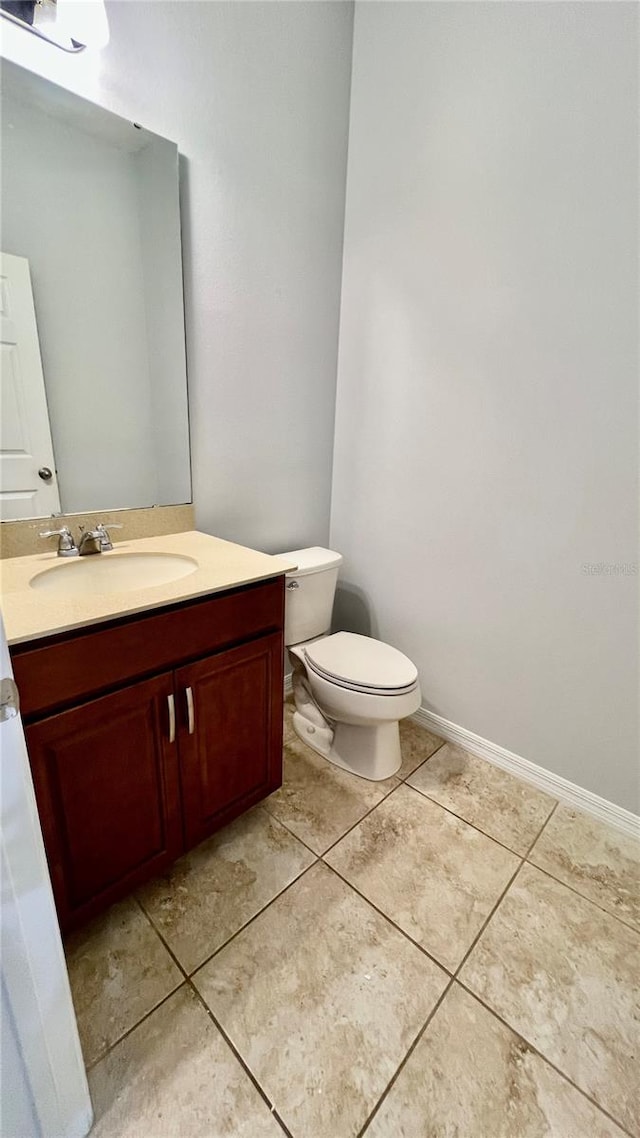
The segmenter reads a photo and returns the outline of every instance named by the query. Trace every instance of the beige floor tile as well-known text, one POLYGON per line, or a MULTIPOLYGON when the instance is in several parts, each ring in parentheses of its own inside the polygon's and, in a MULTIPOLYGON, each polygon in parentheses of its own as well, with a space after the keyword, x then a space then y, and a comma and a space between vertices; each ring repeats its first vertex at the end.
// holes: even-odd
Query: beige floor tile
POLYGON ((450 971, 455 971, 520 863, 518 857, 407 786, 401 785, 326 855, 326 861, 450 971))
POLYGON ((640 935, 531 865, 524 866, 460 972, 460 979, 584 1091, 588 1093, 622 1125, 632 1130, 640 1126, 640 1102, 638 1096, 637 1057, 639 1052, 638 965, 640 958, 640 935))
POLYGON ((296 1138, 354 1138, 446 986, 445 974, 323 864, 317 864, 195 975, 194 983, 296 1138))
POLYGON ((379 782, 372 782, 358 777, 335 766, 296 739, 284 747, 284 771, 283 786, 266 800, 265 807, 313 850, 320 855, 376 805, 399 783, 395 778, 379 782))
POLYGON ((365 1138, 455 1138, 623 1138, 623 1132, 541 1058, 519 1036, 512 1032, 458 985, 454 983, 365 1134, 365 1138))
POLYGON ((86 927, 70 936, 65 944, 71 988, 85 1062, 90 1065, 183 981, 182 975, 154 930, 134 899, 128 899, 112 907, 86 927))
POLYGON ((524 855, 545 823, 555 804, 555 799, 532 788, 506 772, 452 744, 446 744, 408 779, 409 784, 516 852, 524 855))
POLYGON ((423 762, 442 746, 445 741, 408 718, 401 721, 399 726, 402 757, 402 764, 400 769, 397 773, 397 777, 404 780, 423 762))
POLYGON ((554 814, 527 859, 548 872, 621 919, 633 925, 640 931, 640 842, 629 837, 585 814, 560 805, 554 814))
POLYGON ((314 861, 314 857, 301 843, 262 808, 257 806, 176 862, 169 874, 152 882, 138 892, 140 902, 186 971, 191 972, 197 967, 314 861))
POLYGON ((141 1024, 91 1071, 89 1082, 96 1120, 90 1138, 255 1138, 282 1138, 281 1128, 193 992, 185 986, 141 1024))

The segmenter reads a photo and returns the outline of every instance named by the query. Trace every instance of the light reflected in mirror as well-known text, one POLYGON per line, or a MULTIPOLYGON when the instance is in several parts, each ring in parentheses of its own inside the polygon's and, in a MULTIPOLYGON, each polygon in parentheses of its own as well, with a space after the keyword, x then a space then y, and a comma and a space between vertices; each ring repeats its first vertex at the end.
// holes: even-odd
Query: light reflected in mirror
POLYGON ((2 217, 1 221, 2 421, 0 444, 0 515, 3 520, 106 509, 178 504, 191 500, 179 206, 177 146, 6 61, 2 69, 2 217))
POLYGON ((47 41, 66 52, 77 53, 87 47, 99 48, 106 45, 109 39, 109 30, 104 0, 0 0, 0 14, 14 25, 47 41))

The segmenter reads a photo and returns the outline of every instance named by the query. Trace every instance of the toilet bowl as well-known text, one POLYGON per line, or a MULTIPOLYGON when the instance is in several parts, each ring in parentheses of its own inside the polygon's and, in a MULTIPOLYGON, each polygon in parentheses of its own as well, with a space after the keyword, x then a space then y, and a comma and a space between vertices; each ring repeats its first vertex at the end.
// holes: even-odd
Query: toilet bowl
POLYGON ((315 548, 291 551, 281 555, 297 563, 297 569, 286 575, 285 641, 293 671, 292 679, 295 708, 293 726, 296 733, 310 747, 336 765, 366 779, 380 781, 396 773, 401 764, 399 720, 416 712, 422 699, 416 666, 398 650, 376 639, 348 632, 329 633, 332 608, 341 556, 333 551, 315 548))

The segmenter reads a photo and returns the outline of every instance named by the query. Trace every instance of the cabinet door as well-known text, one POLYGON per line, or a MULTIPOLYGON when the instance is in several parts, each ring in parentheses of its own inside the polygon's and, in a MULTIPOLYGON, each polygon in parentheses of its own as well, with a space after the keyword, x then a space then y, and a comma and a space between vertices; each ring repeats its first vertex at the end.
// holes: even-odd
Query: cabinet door
POLYGON ((274 634, 207 658, 176 671, 176 695, 180 708, 179 752, 186 844, 192 846, 282 784, 283 643, 281 634, 274 634))
POLYGON ((63 928, 68 928, 93 915, 153 874, 164 870, 182 851, 182 833, 176 741, 172 729, 173 673, 168 673, 42 720, 25 729, 40 815, 58 911, 63 928))

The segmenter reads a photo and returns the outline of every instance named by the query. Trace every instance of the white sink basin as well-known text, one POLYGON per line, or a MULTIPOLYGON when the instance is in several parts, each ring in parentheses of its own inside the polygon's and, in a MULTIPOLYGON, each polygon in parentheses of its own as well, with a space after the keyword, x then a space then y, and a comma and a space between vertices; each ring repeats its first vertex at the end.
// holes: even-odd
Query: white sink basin
POLYGON ((126 553, 109 552, 63 561, 33 577, 30 582, 30 587, 68 596, 94 594, 126 592, 169 583, 189 575, 199 568, 198 562, 191 557, 170 553, 126 553))

